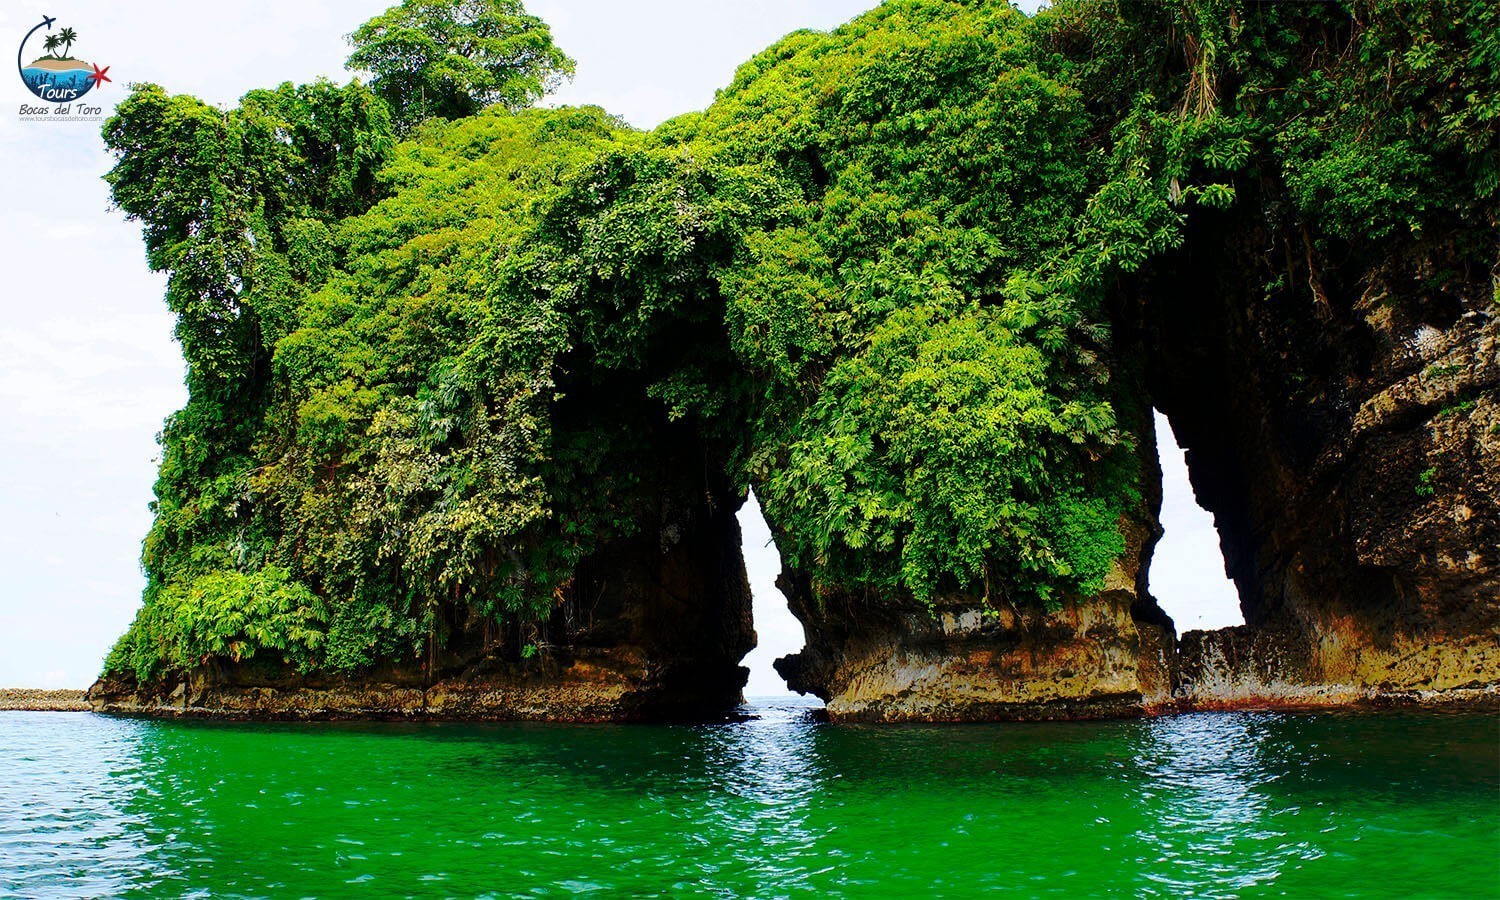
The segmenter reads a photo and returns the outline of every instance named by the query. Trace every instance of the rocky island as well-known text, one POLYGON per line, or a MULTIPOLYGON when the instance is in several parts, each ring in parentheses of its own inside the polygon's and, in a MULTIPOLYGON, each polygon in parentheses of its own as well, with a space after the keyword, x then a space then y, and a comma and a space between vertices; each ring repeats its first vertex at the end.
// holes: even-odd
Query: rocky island
POLYGON ((776 668, 842 721, 1085 718, 1212 708, 1470 700, 1500 692, 1500 17, 1483 4, 1260 4, 1231 0, 1178 5, 1062 0, 1031 18, 998 1, 893 0, 831 33, 795 32, 743 65, 711 107, 639 133, 599 108, 531 108, 571 66, 539 19, 510 17, 538 51, 466 84, 399 67, 379 51, 399 8, 356 31, 351 65, 374 78, 253 91, 230 111, 141 84, 105 126, 115 203, 142 226, 151 268, 163 272, 188 370, 189 401, 164 427, 143 607, 87 698, 101 712, 251 717, 419 716, 590 721, 717 717, 738 703, 755 637, 735 512, 754 488, 786 566, 779 582, 809 641, 776 668), (1194 493, 1214 517, 1246 625, 1180 635, 1145 587, 1161 501, 1151 409, 1165 412, 1186 449, 1194 493))

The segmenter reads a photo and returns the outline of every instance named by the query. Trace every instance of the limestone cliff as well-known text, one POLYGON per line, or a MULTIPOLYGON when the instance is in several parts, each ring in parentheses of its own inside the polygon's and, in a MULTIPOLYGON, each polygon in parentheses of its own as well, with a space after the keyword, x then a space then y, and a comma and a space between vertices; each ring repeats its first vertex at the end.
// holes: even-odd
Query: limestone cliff
POLYGON ((357 81, 253 92, 233 111, 143 84, 105 125, 115 203, 143 226, 150 265, 164 273, 188 372, 188 403, 165 427, 142 605, 90 695, 97 709, 223 715, 421 715, 619 720, 724 714, 738 700, 753 634, 733 512, 753 485, 787 565, 782 582, 809 646, 779 665, 793 687, 826 697, 834 719, 887 721, 1106 716, 1237 705, 1466 698, 1500 686, 1500 224, 1499 17, 1484 4, 1059 1, 1033 18, 1000 1, 890 0, 844 28, 793 34, 744 65, 710 108, 639 135, 600 109, 455 109, 397 139, 387 102, 357 81), (1152 407, 1173 420, 1201 503, 1214 514, 1246 626, 1181 638, 1145 589, 1159 518, 1152 407))
POLYGON ((1240 629, 1184 636, 1181 693, 1193 705, 1275 702, 1327 703, 1411 696, 1461 696, 1500 685, 1500 338, 1493 275, 1474 258, 1461 258, 1441 242, 1414 243, 1391 257, 1325 260, 1306 252, 1273 252, 1299 239, 1267 222, 1224 216, 1201 222, 1192 249, 1172 261, 1174 273, 1151 280, 1145 307, 1152 335, 1151 390, 1185 445, 1195 492, 1216 518, 1230 575, 1240 591, 1247 624, 1240 629), (1268 293, 1260 287, 1279 265, 1295 289, 1268 293))

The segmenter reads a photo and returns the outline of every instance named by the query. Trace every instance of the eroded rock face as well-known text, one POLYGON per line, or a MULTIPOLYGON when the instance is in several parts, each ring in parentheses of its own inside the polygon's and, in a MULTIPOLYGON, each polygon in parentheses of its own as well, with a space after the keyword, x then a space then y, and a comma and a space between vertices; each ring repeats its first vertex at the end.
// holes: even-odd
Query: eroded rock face
POLYGON ((1125 523, 1128 550, 1117 562, 1100 596, 1083 601, 1067 600, 1057 611, 989 604, 977 597, 945 597, 931 610, 919 604, 873 601, 855 593, 817 599, 804 574, 786 571, 777 582, 809 636, 807 648, 774 664, 793 690, 822 697, 834 721, 964 721, 1092 718, 1137 715, 1171 705, 1174 626, 1145 591, 1145 570, 1139 566, 1160 534, 1154 523, 1158 496, 1148 514, 1125 523))
POLYGON ((1405 258, 1322 260, 1307 253, 1276 253, 1289 236, 1227 217, 1200 224, 1191 248, 1175 260, 1172 278, 1150 280, 1144 309, 1152 336, 1151 391, 1187 450, 1190 475, 1201 504, 1215 515, 1228 568, 1240 592, 1247 623, 1243 628, 1185 635, 1181 656, 1183 702, 1198 707, 1291 703, 1323 704, 1410 699, 1462 699, 1500 686, 1500 333, 1493 274, 1437 245, 1412 246, 1405 258), (1287 290, 1268 292, 1261 288, 1270 266, 1288 266, 1287 290))
POLYGON ((1092 718, 1135 715, 1170 702, 1166 631, 1155 624, 1137 622, 1129 616, 1129 599, 1112 594, 1100 602, 1067 605, 1055 613, 1016 614, 958 601, 940 607, 935 618, 922 609, 891 617, 883 628, 867 629, 837 645, 821 641, 806 650, 776 662, 791 688, 825 698, 829 716, 836 721, 963 721, 1092 718))
POLYGON ((449 636, 425 660, 342 676, 306 675, 257 661, 184 673, 144 687, 127 678, 99 681, 87 694, 95 711, 156 715, 243 718, 331 718, 344 717, 624 721, 719 717, 740 703, 748 672, 739 662, 754 646, 751 605, 733 496, 725 483, 703 484, 701 471, 677 466, 675 479, 635 538, 612 545, 581 564, 563 601, 544 625, 499 629, 477 620, 447 623, 449 636), (529 656, 519 651, 528 645, 541 648, 529 656))

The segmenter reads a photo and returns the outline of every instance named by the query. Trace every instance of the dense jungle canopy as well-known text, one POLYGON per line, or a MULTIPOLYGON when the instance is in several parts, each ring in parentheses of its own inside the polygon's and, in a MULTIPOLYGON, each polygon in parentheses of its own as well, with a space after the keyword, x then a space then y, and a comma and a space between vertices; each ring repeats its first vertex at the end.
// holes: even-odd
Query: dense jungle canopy
MULTIPOLYGON (((143 227, 150 267, 166 273, 191 398, 164 426, 143 608, 105 666, 144 679, 214 661, 269 657, 303 669, 341 672, 420 655, 455 608, 498 621, 546 618, 581 561, 640 526, 640 461, 654 452, 646 419, 692 430, 740 494, 755 489, 788 567, 808 573, 815 587, 923 601, 958 591, 1013 605, 1094 594, 1124 547, 1120 519, 1141 501, 1137 396, 1121 378, 1110 326, 1125 280, 1178 247, 1200 213, 1247 204, 1272 227, 1302 234, 1307 257, 1367 256, 1436 232, 1493 256, 1500 167, 1500 10, 1486 3, 1063 0, 1033 17, 985 0, 893 0, 831 33, 795 32, 744 64, 710 108, 640 132, 600 109, 531 107, 573 64, 516 0, 410 0, 354 31, 350 66, 373 77, 252 91, 232 110, 140 84, 105 126, 115 203, 143 227)), ((1321 286, 1267 277, 1264 290, 1315 297, 1321 286)))

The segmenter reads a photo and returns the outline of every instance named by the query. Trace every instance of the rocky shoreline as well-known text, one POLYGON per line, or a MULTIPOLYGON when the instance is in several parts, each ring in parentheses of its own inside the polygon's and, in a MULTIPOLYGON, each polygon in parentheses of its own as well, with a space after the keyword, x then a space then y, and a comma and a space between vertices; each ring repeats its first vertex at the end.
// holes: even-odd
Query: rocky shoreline
MULTIPOLYGON (((686 717, 558 714, 556 710, 533 708, 524 713, 509 704, 492 707, 471 704, 463 707, 424 702, 425 692, 379 697, 379 690, 349 695, 333 693, 322 696, 322 703, 307 704, 307 695, 267 691, 255 696, 255 705, 246 705, 244 695, 206 698, 198 705, 145 701, 139 697, 63 706, 0 706, 0 710, 93 711, 116 716, 167 719, 199 719, 238 722, 393 721, 452 722, 545 722, 567 724, 656 724, 677 722, 699 724, 739 721, 746 715, 741 711, 686 717)), ((892 716, 849 714, 817 710, 818 719, 837 724, 912 722, 959 725, 1012 721, 1074 721, 1108 719, 1157 718, 1196 713, 1263 712, 1304 713, 1348 713, 1415 708, 1500 711, 1500 690, 1492 686, 1441 691, 1382 692, 1357 688, 1222 700, 1182 697, 1151 703, 1135 703, 1126 698, 1112 710, 1097 704, 1073 705, 1061 703, 991 709, 989 716, 964 715, 892 716)))
MULTIPOLYGON (((446 682, 428 686, 350 679, 319 683, 292 679, 255 684, 182 683, 171 693, 132 690, 117 684, 93 689, 69 706, 4 706, 0 699, 0 708, 86 710, 130 717, 243 721, 430 721, 475 722, 542 721, 573 724, 687 722, 697 724, 738 720, 743 711, 731 709, 662 710, 632 703, 629 693, 597 685, 592 691, 576 681, 570 686, 533 684, 529 692, 519 684, 446 682)), ((1356 684, 1296 684, 1260 685, 1258 690, 1219 691, 1187 684, 1174 691, 1162 690, 1150 672, 1142 670, 1144 691, 1027 698, 987 697, 988 702, 955 703, 945 690, 903 693, 900 703, 851 704, 848 697, 835 697, 818 715, 833 723, 964 723, 1149 718, 1195 713, 1238 712, 1350 712, 1413 707, 1500 710, 1500 685, 1477 683, 1437 690, 1383 688, 1356 684)), ((82 692, 4 691, 0 696, 23 694, 78 695, 82 692)))
POLYGON ((91 707, 85 698, 85 691, 68 689, 58 690, 21 688, 0 689, 0 711, 38 711, 61 712, 89 711, 91 707))

